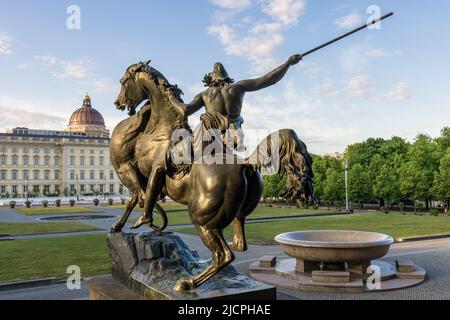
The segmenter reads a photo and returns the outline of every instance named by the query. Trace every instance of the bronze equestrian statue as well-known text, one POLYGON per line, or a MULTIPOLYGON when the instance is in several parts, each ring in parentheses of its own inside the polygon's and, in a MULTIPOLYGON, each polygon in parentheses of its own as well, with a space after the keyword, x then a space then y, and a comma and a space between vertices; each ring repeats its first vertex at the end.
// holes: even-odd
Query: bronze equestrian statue
MULTIPOLYGON (((212 253, 212 263, 205 271, 191 279, 179 281, 174 290, 188 290, 198 287, 235 260, 232 250, 243 251, 247 250, 244 226, 246 217, 258 206, 263 191, 262 168, 273 166, 277 162, 278 174, 287 175, 286 195, 296 199, 311 199, 313 194, 312 181, 313 177, 312 160, 305 145, 292 130, 281 130, 266 138, 249 158, 244 160, 230 153, 207 155, 203 157, 222 157, 226 161, 204 161, 178 164, 175 160, 173 151, 178 142, 171 141, 174 130, 184 130, 191 132, 185 116, 179 109, 173 106, 174 99, 178 100, 179 107, 182 107, 181 90, 170 84, 162 74, 147 63, 142 62, 129 67, 121 81, 122 88, 115 105, 122 110, 128 109, 132 116, 120 124, 113 133, 111 149, 111 158, 121 181, 133 192, 130 203, 123 217, 112 228, 112 232, 120 232, 127 219, 129 214, 145 191, 143 220, 152 224, 152 211, 162 193, 181 204, 187 205, 190 217, 197 230, 202 241, 212 253), (232 222, 234 226, 234 236, 231 250, 224 238, 223 231, 232 222), (146 100, 150 102, 136 115, 135 109, 146 100)), ((226 88, 212 88, 211 92, 216 92, 215 98, 220 100, 227 96, 240 103, 245 92, 272 84, 271 82, 245 82, 240 88, 225 82, 226 88)), ((240 115, 240 105, 235 109, 225 109, 227 116, 240 115)), ((297 56, 298 61, 290 59, 289 66, 300 60, 297 56)), ((233 107, 223 103, 224 108, 233 107)), ((272 79, 278 81, 283 76, 272 79)), ((210 103, 215 99, 212 95, 210 103)))
MULTIPOLYGON (((204 106, 207 112, 201 116, 202 125, 194 135, 194 143, 193 147, 196 154, 202 154, 204 145, 209 143, 204 141, 205 132, 211 129, 218 129, 222 134, 222 138, 226 144, 230 138, 225 133, 232 133, 232 141, 237 150, 244 150, 243 141, 242 125, 244 121, 241 115, 242 104, 246 93, 260 90, 278 83, 285 75, 291 66, 295 65, 302 60, 301 55, 293 55, 283 64, 274 70, 262 77, 256 79, 244 80, 234 83, 221 63, 216 63, 212 72, 206 75, 203 80, 204 85, 209 88, 196 96, 191 103, 187 104, 182 103, 177 95, 173 94, 169 96, 170 101, 175 108, 180 112, 183 117, 187 117, 195 113, 204 106)), ((148 207, 149 211, 145 210, 136 223, 134 227, 139 227, 150 222, 154 204, 154 199, 150 198, 148 207)), ((158 184, 158 189, 162 184, 158 184)), ((155 189, 155 193, 159 191, 155 189)))

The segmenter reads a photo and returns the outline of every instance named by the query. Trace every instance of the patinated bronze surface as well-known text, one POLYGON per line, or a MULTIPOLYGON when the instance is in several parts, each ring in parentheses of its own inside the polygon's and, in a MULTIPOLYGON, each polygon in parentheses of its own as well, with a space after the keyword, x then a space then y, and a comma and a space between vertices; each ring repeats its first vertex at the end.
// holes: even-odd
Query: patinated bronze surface
POLYGON ((174 290, 186 290, 198 287, 220 271, 234 260, 232 249, 238 251, 247 250, 244 227, 245 219, 257 206, 261 198, 263 187, 261 168, 273 165, 269 160, 277 151, 279 158, 278 173, 289 177, 285 194, 296 200, 312 198, 312 160, 305 145, 292 130, 282 130, 277 133, 277 143, 271 143, 272 135, 263 141, 253 155, 247 159, 240 161, 233 153, 215 154, 214 157, 233 158, 233 164, 204 161, 179 164, 175 163, 172 150, 176 144, 172 140, 172 133, 179 128, 191 131, 186 121, 186 115, 204 105, 209 113, 215 112, 232 119, 240 115, 243 97, 246 92, 266 87, 279 81, 291 65, 299 62, 301 58, 297 55, 290 58, 288 62, 265 77, 255 80, 247 80, 232 84, 221 65, 216 65, 215 71, 204 79, 208 85, 215 81, 219 81, 221 85, 211 87, 201 94, 201 101, 193 109, 183 103, 180 97, 181 90, 174 86, 157 70, 142 62, 129 67, 121 81, 122 87, 121 92, 116 102, 117 107, 122 110, 128 109, 132 116, 117 126, 113 133, 111 151, 113 164, 121 180, 133 193, 124 216, 112 228, 112 232, 120 232, 131 211, 141 198, 144 203, 144 213, 136 223, 136 227, 146 224, 152 224, 152 213, 158 199, 164 194, 177 202, 188 206, 190 216, 203 242, 212 253, 212 263, 206 270, 193 278, 180 280, 174 290), (223 236, 223 231, 230 223, 234 224, 234 239, 230 249, 223 236), (150 102, 137 115, 135 110, 145 99, 150 102))

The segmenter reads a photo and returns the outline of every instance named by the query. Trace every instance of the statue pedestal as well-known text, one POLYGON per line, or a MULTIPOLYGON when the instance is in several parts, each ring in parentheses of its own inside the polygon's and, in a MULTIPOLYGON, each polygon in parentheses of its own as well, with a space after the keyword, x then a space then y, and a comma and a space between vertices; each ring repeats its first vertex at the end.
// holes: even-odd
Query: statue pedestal
POLYGON ((196 252, 190 250, 179 237, 171 233, 163 233, 149 232, 145 233, 126 233, 108 234, 107 242, 112 260, 112 276, 95 277, 87 280, 91 300, 202 300, 215 299, 276 300, 276 288, 256 281, 247 276, 236 271, 234 267, 229 266, 197 289, 183 292, 179 292, 172 290, 178 280, 190 278, 200 273, 210 262, 200 260, 196 252))

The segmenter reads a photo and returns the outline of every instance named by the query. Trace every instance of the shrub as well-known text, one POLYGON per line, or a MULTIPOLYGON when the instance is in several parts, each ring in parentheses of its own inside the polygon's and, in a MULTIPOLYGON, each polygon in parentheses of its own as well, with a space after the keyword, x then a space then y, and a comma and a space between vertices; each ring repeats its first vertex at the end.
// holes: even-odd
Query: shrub
POLYGON ((96 198, 96 199, 93 200, 94 205, 97 206, 99 205, 100 201, 100 200, 96 198))
POLYGON ((114 201, 114 199, 110 198, 108 199, 108 203, 111 207, 113 205, 114 201))
POLYGON ((14 201, 10 201, 9 204, 10 208, 14 209, 16 205, 16 202, 14 201))
POLYGON ((319 209, 319 205, 318 204, 314 204, 313 207, 314 210, 318 210, 319 209))
POLYGON ((121 198, 120 200, 122 205, 125 205, 126 201, 126 199, 125 198, 121 198))
POLYGON ((429 213, 431 216, 435 216, 435 217, 439 216, 440 211, 435 209, 431 209, 429 212, 429 213))
POLYGON ((75 206, 76 201, 73 199, 72 198, 69 202, 70 206, 73 207, 75 206))
POLYGON ((56 207, 61 207, 61 200, 59 199, 58 198, 55 202, 56 207))
POLYGON ((48 201, 47 200, 43 200, 42 203, 45 209, 46 208, 48 207, 48 201))
POLYGON ((26 207, 27 208, 31 208, 31 203, 32 205, 31 201, 28 200, 24 202, 24 203, 26 207))

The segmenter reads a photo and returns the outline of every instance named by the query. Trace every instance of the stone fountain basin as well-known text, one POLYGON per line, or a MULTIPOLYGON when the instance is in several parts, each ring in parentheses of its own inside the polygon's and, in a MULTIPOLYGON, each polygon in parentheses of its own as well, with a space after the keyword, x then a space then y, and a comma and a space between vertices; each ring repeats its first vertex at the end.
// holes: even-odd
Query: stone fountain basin
POLYGON ((380 258, 386 255, 394 239, 388 235, 377 233, 356 231, 325 230, 321 231, 311 231, 291 232, 278 235, 275 239, 281 246, 283 251, 288 255, 295 258, 306 261, 338 264, 342 263, 355 264, 366 262, 380 258))

